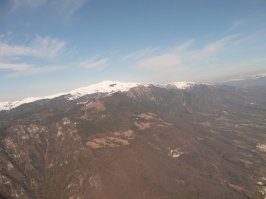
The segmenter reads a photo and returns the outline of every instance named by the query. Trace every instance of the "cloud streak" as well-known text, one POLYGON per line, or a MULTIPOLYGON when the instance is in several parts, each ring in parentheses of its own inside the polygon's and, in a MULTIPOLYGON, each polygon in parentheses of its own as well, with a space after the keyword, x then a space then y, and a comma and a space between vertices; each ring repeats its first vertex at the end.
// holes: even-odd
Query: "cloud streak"
POLYGON ((215 42, 211 43, 207 45, 201 50, 200 50, 192 55, 191 58, 193 60, 200 60, 205 59, 212 56, 216 55, 218 53, 223 50, 223 48, 227 46, 229 43, 231 41, 236 38, 240 36, 242 34, 234 34, 221 39, 215 42))
POLYGON ((27 7, 33 9, 39 8, 39 7, 44 5, 47 1, 48 0, 13 0, 13 10, 16 10, 22 7, 27 7))
POLYGON ((68 17, 72 15, 81 8, 84 4, 88 2, 88 0, 56 0, 49 4, 50 9, 51 8, 61 15, 64 15, 68 17))
POLYGON ((21 8, 25 8, 33 10, 35 10, 41 7, 44 8, 48 9, 47 10, 63 16, 69 17, 79 10, 83 5, 89 1, 90 0, 57 0, 53 1, 45 0, 12 0, 12 10, 15 11, 21 8))
POLYGON ((29 64, 24 63, 20 64, 16 64, 4 63, 0 63, 0 69, 9 69, 15 71, 22 71, 27 69, 31 67, 33 67, 29 64))
POLYGON ((101 69, 109 65, 108 60, 110 59, 108 58, 98 59, 99 56, 97 56, 99 55, 92 57, 88 59, 87 60, 80 63, 79 66, 87 69, 101 69))
POLYGON ((122 61, 129 59, 138 59, 143 57, 147 55, 156 51, 157 49, 158 51, 158 47, 156 48, 146 48, 146 49, 134 52, 127 55, 122 58, 122 61))
POLYGON ((157 70, 176 67, 180 65, 185 66, 183 65, 197 64, 204 61, 206 64, 206 61, 211 59, 216 60, 212 58, 226 48, 230 42, 240 36, 240 34, 235 34, 226 37, 219 40, 206 45, 202 48, 197 50, 189 50, 188 48, 193 45, 194 41, 190 40, 181 45, 176 47, 175 49, 157 56, 154 56, 146 58, 138 62, 135 66, 138 68, 144 68, 149 70, 153 70, 157 71, 157 70))

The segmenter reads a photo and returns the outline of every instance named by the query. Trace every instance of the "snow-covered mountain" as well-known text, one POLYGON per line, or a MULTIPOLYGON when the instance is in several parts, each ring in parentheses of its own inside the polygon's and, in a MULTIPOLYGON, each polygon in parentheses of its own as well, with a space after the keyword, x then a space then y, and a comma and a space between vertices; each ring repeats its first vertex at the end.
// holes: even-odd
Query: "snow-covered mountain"
MULTIPOLYGON (((68 100, 74 100, 79 98, 85 95, 96 93, 103 93, 110 94, 116 92, 122 92, 127 91, 131 88, 141 85, 143 84, 138 83, 130 82, 108 81, 104 81, 102 82, 97 84, 93 84, 89 86, 76 89, 69 92, 61 93, 59 93, 52 95, 40 97, 31 97, 16 101, 12 101, 0 102, 0 111, 3 110, 10 110, 19 106, 23 104, 34 102, 39 100, 48 99, 53 99, 58 97, 63 96, 68 100)), ((152 85, 154 86, 167 88, 172 87, 174 87, 178 89, 185 89, 191 87, 195 85, 195 83, 191 82, 172 82, 174 83, 164 84, 151 83, 149 84, 144 84, 144 86, 148 87, 152 85)))
POLYGON ((255 75, 245 78, 241 79, 232 79, 217 83, 217 85, 226 85, 240 87, 246 87, 257 86, 261 86, 266 85, 266 73, 263 73, 255 75))

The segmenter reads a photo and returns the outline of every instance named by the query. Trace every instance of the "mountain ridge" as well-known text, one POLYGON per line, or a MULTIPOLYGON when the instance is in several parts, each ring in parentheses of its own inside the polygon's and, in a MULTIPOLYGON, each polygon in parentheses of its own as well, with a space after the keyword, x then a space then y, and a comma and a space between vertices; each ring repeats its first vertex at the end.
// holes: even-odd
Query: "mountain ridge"
POLYGON ((144 84, 132 82, 126 82, 112 81, 108 80, 97 84, 92 84, 86 87, 81 87, 73 90, 69 92, 64 92, 46 96, 40 97, 29 97, 21 100, 0 102, 0 111, 5 110, 7 111, 17 107, 23 104, 34 102, 40 100, 48 99, 52 99, 63 96, 68 100, 72 100, 77 99, 85 95, 96 93, 103 93, 110 94, 116 92, 122 92, 127 91, 131 88, 142 85, 147 87, 151 85, 154 85, 164 87, 169 87, 173 86, 179 89, 184 89, 196 85, 194 82, 174 82, 166 84, 162 84, 152 83, 144 84))

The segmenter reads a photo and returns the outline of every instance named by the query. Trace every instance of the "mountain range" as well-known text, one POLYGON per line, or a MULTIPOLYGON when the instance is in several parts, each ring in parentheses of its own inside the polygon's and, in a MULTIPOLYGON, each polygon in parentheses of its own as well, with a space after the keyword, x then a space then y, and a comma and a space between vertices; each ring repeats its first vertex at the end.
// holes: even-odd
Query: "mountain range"
POLYGON ((266 73, 263 73, 259 74, 251 76, 245 78, 237 79, 232 79, 225 81, 217 83, 217 85, 226 85, 240 87, 244 87, 261 86, 265 86, 266 84, 266 73))
MULTIPOLYGON (((40 100, 48 99, 52 99, 60 97, 63 97, 68 100, 72 100, 77 99, 85 95, 93 94, 95 93, 99 93, 110 94, 116 92, 121 92, 129 90, 131 88, 132 88, 142 84, 138 83, 128 82, 108 81, 104 81, 98 84, 94 84, 87 87, 85 87, 79 88, 69 92, 61 93, 56 94, 42 97, 32 97, 26 98, 22 100, 16 101, 12 101, 0 102, 0 111, 3 110, 9 110, 13 108, 15 108, 23 104, 28 103, 34 102, 40 100)), ((195 83, 191 82, 175 82, 168 84, 162 85, 154 83, 147 84, 144 86, 152 85, 156 85, 160 87, 165 87, 174 86, 181 89, 191 86, 195 85, 195 83)))
POLYGON ((93 198, 97 199, 138 198, 202 198, 206 199, 221 198, 239 199, 256 198, 264 198, 266 194, 266 90, 266 86, 262 86, 242 88, 222 85, 197 84, 190 82, 178 82, 161 85, 154 83, 149 84, 125 83, 114 81, 106 81, 101 83, 67 92, 45 97, 29 98, 14 102, 2 102, 0 114, 0 198, 9 199, 19 198, 24 199, 82 199, 93 198))
MULTIPOLYGON (((63 96, 67 99, 70 100, 76 99, 85 95, 96 93, 112 93, 120 91, 121 92, 126 91, 133 87, 140 85, 140 83, 128 82, 109 81, 105 81, 98 84, 94 84, 89 86, 76 89, 72 91, 63 93, 59 93, 52 95, 41 97, 31 97, 16 101, 10 101, 0 102, 0 110, 9 110, 13 108, 17 107, 23 104, 32 102, 45 99, 52 99, 63 96)), ((239 87, 266 86, 266 73, 259 74, 240 79, 232 79, 221 82, 216 83, 215 85, 226 85, 239 87)), ((180 89, 182 89, 196 85, 196 83, 192 82, 172 82, 174 83, 165 84, 161 85, 161 84, 152 83, 148 84, 144 84, 145 86, 152 85, 156 85, 160 87, 164 87, 175 86, 180 89)))

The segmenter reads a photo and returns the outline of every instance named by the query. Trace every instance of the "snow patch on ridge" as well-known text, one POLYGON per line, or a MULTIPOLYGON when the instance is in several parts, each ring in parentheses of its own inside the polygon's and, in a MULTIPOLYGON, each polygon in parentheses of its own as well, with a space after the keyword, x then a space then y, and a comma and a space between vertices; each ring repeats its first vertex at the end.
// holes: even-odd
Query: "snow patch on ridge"
POLYGON ((166 88, 173 87, 173 86, 179 89, 183 89, 191 87, 195 85, 195 83, 193 82, 188 82, 182 81, 184 82, 174 82, 166 84, 150 83, 143 85, 146 87, 153 86, 157 87, 166 88))
POLYGON ((139 83, 129 82, 127 83, 115 81, 105 81, 103 82, 98 84, 94 84, 87 87, 85 87, 79 88, 74 90, 69 93, 72 97, 69 98, 69 100, 77 99, 78 98, 87 94, 100 93, 106 93, 123 92, 128 90, 133 87, 140 85, 139 83))
POLYGON ((193 82, 188 82, 182 81, 184 82, 175 82, 169 84, 176 86, 178 89, 183 89, 191 87, 195 85, 195 83, 193 82))
POLYGON ((150 83, 145 84, 142 86, 148 87, 153 86, 163 88, 165 88, 165 85, 160 84, 152 82, 150 83))

